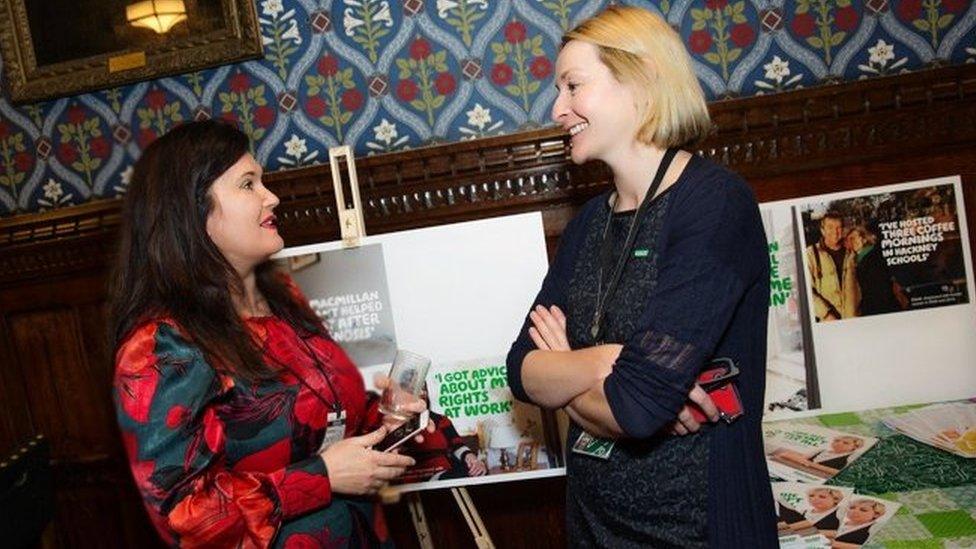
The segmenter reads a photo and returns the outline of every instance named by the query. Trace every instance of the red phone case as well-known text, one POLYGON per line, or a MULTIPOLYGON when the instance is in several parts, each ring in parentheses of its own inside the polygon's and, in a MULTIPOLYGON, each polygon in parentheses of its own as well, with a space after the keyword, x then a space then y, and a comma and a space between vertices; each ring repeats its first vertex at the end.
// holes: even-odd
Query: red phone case
MULTIPOLYGON (((743 414, 743 407, 734 380, 737 375, 738 371, 730 360, 727 364, 706 370, 700 374, 697 381, 706 391, 719 411, 721 420, 730 423, 743 414)), ((690 403, 689 408, 694 419, 700 423, 707 423, 708 420, 703 411, 696 404, 690 403)))

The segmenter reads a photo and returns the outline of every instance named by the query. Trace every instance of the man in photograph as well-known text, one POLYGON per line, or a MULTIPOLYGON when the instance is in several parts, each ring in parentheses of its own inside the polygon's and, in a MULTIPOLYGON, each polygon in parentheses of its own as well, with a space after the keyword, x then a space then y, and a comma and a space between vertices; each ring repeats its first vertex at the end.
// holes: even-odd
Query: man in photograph
POLYGON ((844 246, 844 231, 842 218, 838 212, 829 211, 819 220, 821 238, 806 250, 810 281, 812 289, 814 310, 817 321, 830 321, 857 316, 860 293, 856 275, 856 254, 844 246))

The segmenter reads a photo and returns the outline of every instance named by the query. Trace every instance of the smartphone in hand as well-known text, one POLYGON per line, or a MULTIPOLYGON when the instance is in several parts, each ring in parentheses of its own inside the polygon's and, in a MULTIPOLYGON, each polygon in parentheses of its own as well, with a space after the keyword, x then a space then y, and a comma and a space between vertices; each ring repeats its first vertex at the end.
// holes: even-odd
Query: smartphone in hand
POLYGON ((429 411, 425 410, 419 414, 414 416, 386 435, 383 440, 374 447, 374 451, 389 452, 397 448, 424 430, 429 421, 429 411))

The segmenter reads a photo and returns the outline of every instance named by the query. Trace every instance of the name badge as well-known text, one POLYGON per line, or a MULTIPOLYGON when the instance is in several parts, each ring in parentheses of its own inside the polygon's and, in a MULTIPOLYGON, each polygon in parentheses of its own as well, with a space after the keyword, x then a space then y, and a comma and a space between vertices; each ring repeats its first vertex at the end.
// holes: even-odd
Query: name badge
POLYGON ((327 426, 324 438, 317 453, 322 452, 332 445, 344 438, 345 434, 345 427, 347 415, 345 409, 338 413, 334 412, 329 412, 327 418, 327 426))
POLYGON ((615 441, 595 437, 584 431, 582 432, 573 445, 572 450, 575 453, 607 460, 610 456, 615 445, 615 441))

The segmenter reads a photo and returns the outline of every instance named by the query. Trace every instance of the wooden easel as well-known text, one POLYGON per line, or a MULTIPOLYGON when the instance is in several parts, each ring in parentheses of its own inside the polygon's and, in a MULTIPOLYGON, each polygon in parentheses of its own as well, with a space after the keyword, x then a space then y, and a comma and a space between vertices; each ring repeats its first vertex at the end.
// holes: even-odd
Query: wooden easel
MULTIPOLYGON (((362 238, 366 236, 364 219, 354 155, 350 146, 345 145, 329 148, 329 158, 341 237, 345 248, 358 247, 362 238), (340 173, 340 160, 343 156, 349 177, 349 190, 352 205, 347 204, 345 191, 340 173)), ((457 487, 451 491, 479 549, 494 549, 495 547, 469 494, 465 487, 457 487)), ((424 549, 433 549, 432 540, 419 492, 414 492, 409 495, 408 505, 420 546, 424 549)))

